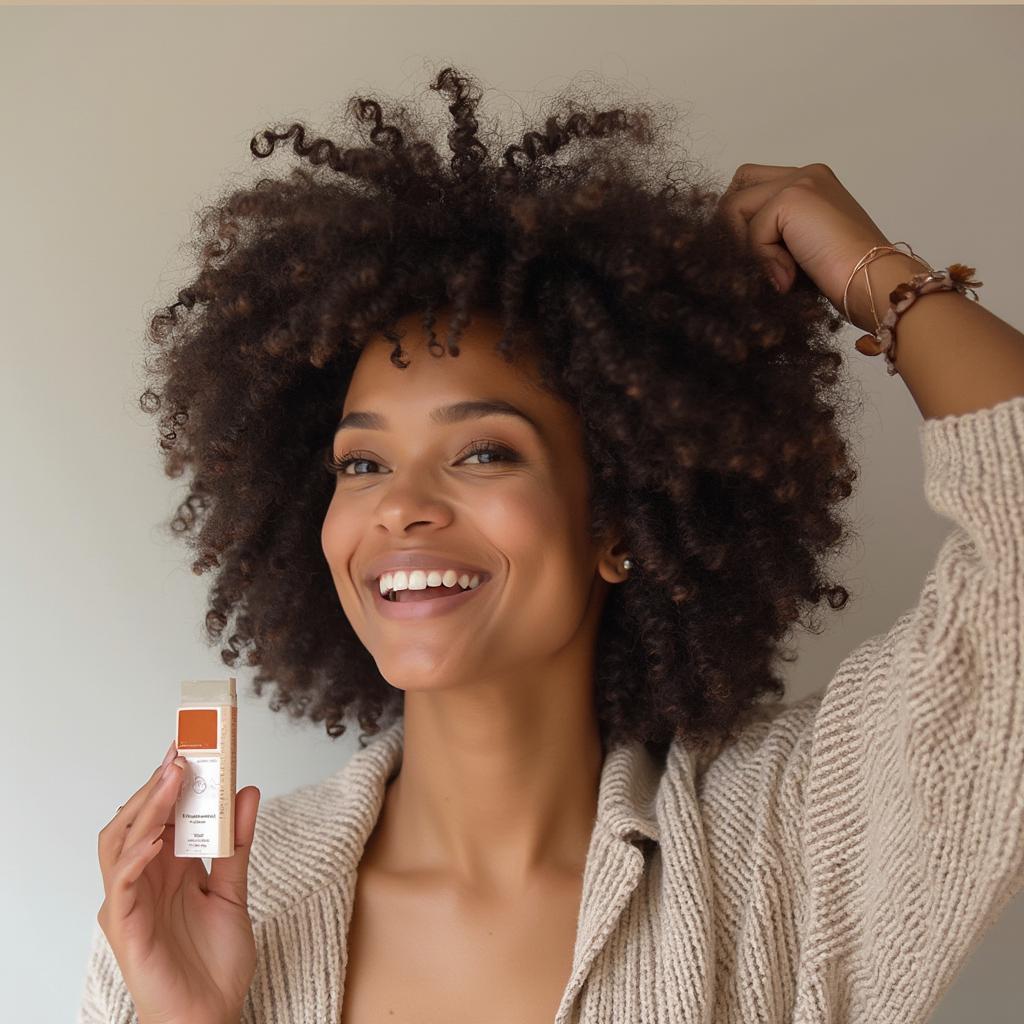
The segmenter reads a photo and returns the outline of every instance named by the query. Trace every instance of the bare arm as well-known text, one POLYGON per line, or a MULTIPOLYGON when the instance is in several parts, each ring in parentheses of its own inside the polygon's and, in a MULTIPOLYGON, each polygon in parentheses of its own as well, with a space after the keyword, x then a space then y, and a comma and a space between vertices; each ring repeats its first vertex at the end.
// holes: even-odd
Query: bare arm
MULTIPOLYGON (((971 298, 955 292, 942 291, 920 296, 900 317, 896 325, 895 365, 925 419, 958 415, 993 406, 1006 399, 1024 394, 1024 335, 971 298)), ((889 307, 889 291, 925 269, 920 263, 902 254, 891 254, 870 263, 870 285, 879 319, 889 307)), ((875 330, 868 302, 864 271, 859 271, 851 287, 850 318, 865 330, 875 330)))

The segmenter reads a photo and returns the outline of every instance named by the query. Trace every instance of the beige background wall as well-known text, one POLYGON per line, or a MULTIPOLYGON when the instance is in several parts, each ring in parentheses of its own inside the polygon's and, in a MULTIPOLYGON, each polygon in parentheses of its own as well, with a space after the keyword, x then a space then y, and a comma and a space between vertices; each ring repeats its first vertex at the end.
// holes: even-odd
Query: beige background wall
MULTIPOLYGON (((640 7, 594 7, 0 8, 0 108, 4 155, 0 196, 0 311, 4 560, 0 586, 4 719, 22 723, 5 735, 1 799, 4 928, 0 940, 5 1018, 24 1024, 72 1019, 102 889, 95 849, 97 831, 157 764, 170 740, 180 678, 226 675, 217 653, 200 639, 206 580, 191 576, 185 549, 171 546, 158 530, 182 491, 161 475, 152 422, 136 408, 144 322, 185 281, 190 265, 180 245, 199 206, 230 177, 252 177, 249 137, 264 126, 296 117, 325 128, 353 91, 417 97, 443 120, 443 104, 425 88, 434 71, 449 62, 476 76, 486 92, 482 112, 513 129, 538 100, 591 71, 628 95, 680 106, 679 142, 727 180, 739 163, 829 164, 891 239, 905 239, 937 267, 957 259, 978 267, 984 304, 1018 327, 1024 324, 1021 269, 1024 72, 1018 58, 1024 20, 1020 7, 640 7)), ((806 637, 790 676, 793 699, 825 684, 843 655, 911 605, 950 525, 924 505, 917 408, 901 379, 855 351, 850 328, 850 360, 868 401, 857 441, 863 476, 852 506, 863 540, 837 570, 856 598, 821 637, 806 637)), ((353 734, 336 743, 312 727, 298 729, 247 695, 240 700, 240 785, 258 784, 266 798, 336 770, 356 748, 353 734)), ((1024 938, 1024 906, 1019 899, 990 931, 944 999, 936 1021, 1008 1024, 1024 992, 1019 954, 1024 938)), ((281 172, 292 160, 285 151, 258 166, 260 174, 281 172)), ((241 670, 238 685, 247 694, 251 670, 241 670)))

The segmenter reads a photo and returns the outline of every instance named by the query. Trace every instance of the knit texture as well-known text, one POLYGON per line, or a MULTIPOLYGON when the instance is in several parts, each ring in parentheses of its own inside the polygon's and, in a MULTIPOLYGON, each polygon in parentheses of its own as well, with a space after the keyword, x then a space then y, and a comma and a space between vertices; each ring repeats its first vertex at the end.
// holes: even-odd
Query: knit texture
MULTIPOLYGON (((1024 883, 1024 395, 986 409, 920 423, 927 503, 954 523, 925 579, 917 604, 846 657, 824 689, 791 705, 776 705, 745 727, 736 741, 699 757, 674 741, 662 771, 638 742, 612 748, 602 765, 597 813, 588 850, 572 969, 554 1020, 557 1024, 814 1022, 901 1024, 925 1021, 985 931, 1024 883)), ((260 807, 250 860, 249 901, 258 950, 257 969, 243 1013, 243 1024, 339 1024, 349 930, 360 855, 381 810, 387 784, 400 767, 404 724, 399 718, 326 780, 269 799, 260 807)), ((78 1024, 137 1024, 134 1008, 106 938, 96 925, 78 1024)))

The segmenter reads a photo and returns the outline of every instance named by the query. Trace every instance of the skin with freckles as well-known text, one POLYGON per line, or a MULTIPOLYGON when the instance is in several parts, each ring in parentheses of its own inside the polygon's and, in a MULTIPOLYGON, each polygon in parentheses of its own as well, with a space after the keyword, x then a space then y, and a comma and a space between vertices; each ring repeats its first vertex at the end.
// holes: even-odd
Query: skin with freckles
MULTIPOLYGON (((459 338, 459 356, 431 354, 418 315, 398 321, 407 368, 390 363, 391 343, 378 337, 362 351, 341 412, 370 411, 384 416, 389 429, 342 429, 334 440, 334 456, 359 458, 339 475, 320 539, 344 612, 389 684, 404 690, 405 735, 401 767, 388 786, 380 818, 363 854, 350 937, 343 1020, 373 1019, 378 1011, 421 1021, 424 1005, 447 1020, 494 1018, 494 1005, 504 1006, 510 1020, 551 1019, 568 978, 586 855, 594 820, 603 752, 592 701, 594 653, 600 615, 609 587, 625 580, 620 543, 597 544, 586 531, 589 475, 578 416, 572 406, 539 386, 529 349, 510 364, 493 349, 502 329, 492 314, 477 311, 459 338), (486 569, 492 578, 457 610, 420 620, 390 620, 381 615, 365 579, 369 560, 394 549, 421 546, 486 569), (440 426, 428 414, 439 406, 468 399, 500 399, 524 411, 540 429, 516 417, 493 415, 440 426), (475 441, 492 443, 499 454, 472 454, 475 441), (466 985, 450 989, 452 962, 466 985)), ((441 316, 434 330, 442 338, 449 322, 441 316)))

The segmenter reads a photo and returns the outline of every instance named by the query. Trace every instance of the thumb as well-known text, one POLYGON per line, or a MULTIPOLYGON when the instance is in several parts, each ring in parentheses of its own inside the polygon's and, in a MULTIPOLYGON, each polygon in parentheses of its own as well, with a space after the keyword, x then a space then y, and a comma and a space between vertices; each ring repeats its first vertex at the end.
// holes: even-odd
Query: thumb
POLYGON ((207 890, 247 910, 248 892, 247 880, 249 857, 261 792, 256 786, 247 786, 236 793, 235 816, 235 848, 232 857, 212 858, 207 890))

